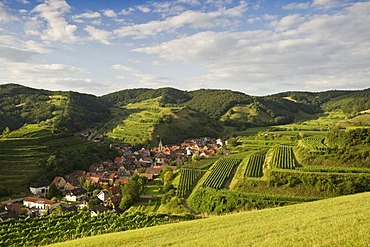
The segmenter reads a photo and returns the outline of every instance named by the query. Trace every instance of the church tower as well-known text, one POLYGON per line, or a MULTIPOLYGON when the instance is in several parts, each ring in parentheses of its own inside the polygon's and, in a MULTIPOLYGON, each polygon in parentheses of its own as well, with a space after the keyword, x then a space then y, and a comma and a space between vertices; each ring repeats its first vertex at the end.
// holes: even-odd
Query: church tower
POLYGON ((162 145, 161 137, 160 140, 158 148, 159 152, 162 152, 163 148, 163 143, 162 145))

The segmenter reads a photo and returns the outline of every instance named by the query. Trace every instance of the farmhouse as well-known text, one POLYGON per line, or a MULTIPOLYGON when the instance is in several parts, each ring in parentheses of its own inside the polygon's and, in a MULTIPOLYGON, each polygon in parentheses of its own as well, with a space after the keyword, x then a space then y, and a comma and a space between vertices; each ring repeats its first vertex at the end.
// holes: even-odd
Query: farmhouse
POLYGON ((59 176, 58 176, 56 177, 55 177, 52 183, 54 183, 58 189, 64 189, 65 186, 67 182, 66 181, 63 177, 59 176))
POLYGON ((29 188, 31 193, 35 195, 38 195, 47 193, 49 188, 50 182, 48 181, 41 181, 39 182, 35 182, 30 184, 29 188))
POLYGON ((42 198, 30 197, 25 197, 23 201, 23 205, 28 208, 44 209, 43 210, 50 208, 48 209, 53 209, 60 204, 53 201, 42 198))
POLYGON ((70 191, 66 194, 65 198, 67 201, 71 201, 75 202, 77 201, 81 201, 85 199, 86 199, 87 195, 87 191, 85 189, 81 188, 76 188, 70 191))

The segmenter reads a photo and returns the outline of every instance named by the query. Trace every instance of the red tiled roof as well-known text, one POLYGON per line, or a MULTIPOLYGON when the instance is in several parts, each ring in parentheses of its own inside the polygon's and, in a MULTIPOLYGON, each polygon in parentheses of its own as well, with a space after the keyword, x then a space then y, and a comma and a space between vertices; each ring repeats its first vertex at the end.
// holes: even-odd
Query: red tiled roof
POLYGON ((22 201, 37 203, 42 204, 46 204, 50 205, 56 203, 53 201, 41 198, 27 197, 22 201))

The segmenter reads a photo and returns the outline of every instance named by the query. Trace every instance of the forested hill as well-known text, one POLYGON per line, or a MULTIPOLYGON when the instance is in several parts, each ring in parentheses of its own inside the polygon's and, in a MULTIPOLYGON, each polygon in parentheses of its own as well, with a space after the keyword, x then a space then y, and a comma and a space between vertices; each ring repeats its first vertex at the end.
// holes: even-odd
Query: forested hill
POLYGON ((60 129, 69 132, 73 132, 78 131, 100 122, 107 121, 110 116, 110 110, 104 105, 98 97, 91 95, 72 92, 49 91, 30 88, 15 84, 0 85, 0 130, 1 132, 7 128, 12 131, 19 128, 25 124, 38 123, 43 123, 60 129))
POLYGON ((324 111, 342 109, 348 116, 370 109, 370 89, 358 91, 339 91, 335 90, 323 92, 287 92, 261 97, 251 96, 241 92, 226 90, 203 89, 192 91, 184 91, 173 88, 150 89, 146 88, 128 89, 108 94, 101 97, 74 92, 50 91, 30 88, 15 84, 0 85, 0 132, 8 127, 12 130, 17 129, 27 123, 46 123, 69 132, 73 132, 108 122, 112 118, 111 109, 156 98, 161 107, 169 107, 186 108, 203 115, 207 119, 211 118, 225 126, 232 126, 241 129, 254 126, 260 126, 289 123, 306 118, 310 115, 324 111))

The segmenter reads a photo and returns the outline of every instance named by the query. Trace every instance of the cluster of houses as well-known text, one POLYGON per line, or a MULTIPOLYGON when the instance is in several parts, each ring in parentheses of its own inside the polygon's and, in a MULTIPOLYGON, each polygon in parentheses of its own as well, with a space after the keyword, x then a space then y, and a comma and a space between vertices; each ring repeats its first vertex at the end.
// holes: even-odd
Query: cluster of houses
MULTIPOLYGON (((52 182, 44 181, 34 183, 30 185, 30 191, 33 196, 24 198, 21 201, 4 204, 6 208, 0 215, 0 219, 14 218, 21 204, 31 214, 42 214, 48 210, 52 210, 59 206, 66 210, 76 210, 80 208, 88 207, 88 201, 92 198, 99 198, 100 204, 91 208, 92 216, 107 210, 119 210, 119 206, 121 199, 120 186, 125 184, 134 173, 146 177, 149 182, 160 174, 162 170, 168 167, 174 170, 182 164, 187 161, 190 156, 196 153, 200 157, 206 158, 219 152, 224 144, 222 139, 201 138, 197 139, 186 140, 179 145, 164 146, 160 140, 158 147, 147 149, 143 148, 135 152, 129 144, 119 143, 114 143, 110 144, 110 148, 116 150, 119 155, 112 161, 107 161, 91 165, 88 171, 76 170, 71 173, 64 176, 56 176, 52 182), (51 185, 52 184, 63 193, 63 203, 45 199, 51 185), (94 197, 92 191, 98 188, 102 189, 94 197)), ((149 195, 142 195, 143 200, 149 195)))

